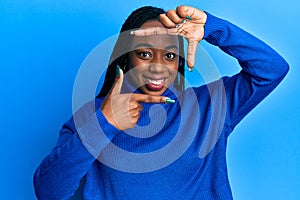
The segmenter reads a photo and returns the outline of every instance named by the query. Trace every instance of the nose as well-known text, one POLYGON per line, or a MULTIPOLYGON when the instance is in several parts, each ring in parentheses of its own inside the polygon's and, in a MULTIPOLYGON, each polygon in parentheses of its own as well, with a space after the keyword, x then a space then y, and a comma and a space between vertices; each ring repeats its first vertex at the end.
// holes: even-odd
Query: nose
POLYGON ((150 65, 149 66, 149 72, 154 73, 163 73, 167 70, 166 68, 166 64, 163 58, 162 52, 158 52, 158 54, 157 52, 151 61, 150 65))
POLYGON ((156 74, 163 73, 166 71, 166 66, 162 65, 164 64, 158 63, 151 63, 149 66, 149 72, 154 73, 158 73, 156 74))

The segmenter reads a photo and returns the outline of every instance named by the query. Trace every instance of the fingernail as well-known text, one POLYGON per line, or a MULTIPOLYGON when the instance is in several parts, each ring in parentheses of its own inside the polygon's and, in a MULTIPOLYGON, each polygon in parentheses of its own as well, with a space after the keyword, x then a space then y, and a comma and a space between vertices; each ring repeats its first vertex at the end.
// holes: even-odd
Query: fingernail
POLYGON ((117 65, 116 70, 116 77, 119 77, 120 75, 120 69, 119 65, 117 65))
POLYGON ((130 34, 133 35, 135 34, 135 31, 130 31, 130 34))
POLYGON ((168 98, 166 98, 165 101, 167 104, 171 104, 175 103, 175 100, 168 98))
POLYGON ((189 72, 192 72, 193 70, 193 68, 188 68, 189 72))
POLYGON ((185 23, 189 20, 184 19, 183 21, 182 19, 182 23, 185 23))
POLYGON ((191 20, 193 19, 188 15, 187 14, 186 19, 191 20))

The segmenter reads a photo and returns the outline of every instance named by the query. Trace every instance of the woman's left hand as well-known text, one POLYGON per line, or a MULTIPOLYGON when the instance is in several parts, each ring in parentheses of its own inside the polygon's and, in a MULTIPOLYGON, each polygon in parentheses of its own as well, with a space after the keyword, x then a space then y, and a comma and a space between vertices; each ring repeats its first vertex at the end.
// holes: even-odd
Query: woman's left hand
POLYGON ((199 42, 203 39, 204 35, 204 28, 206 21, 207 17, 206 13, 196 8, 188 6, 179 6, 174 10, 170 10, 165 13, 160 15, 160 21, 167 29, 162 28, 158 27, 154 27, 149 29, 142 29, 134 31, 135 36, 142 36, 163 34, 180 35, 186 38, 188 42, 187 63, 190 70, 194 68, 196 52, 199 42))

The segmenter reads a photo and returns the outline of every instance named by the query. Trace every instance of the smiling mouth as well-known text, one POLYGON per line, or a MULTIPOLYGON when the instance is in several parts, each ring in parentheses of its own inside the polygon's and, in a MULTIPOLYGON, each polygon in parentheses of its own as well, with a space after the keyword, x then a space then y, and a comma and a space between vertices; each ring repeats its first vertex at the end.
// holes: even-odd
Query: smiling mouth
POLYGON ((148 77, 144 77, 145 83, 145 85, 148 90, 155 91, 159 91, 163 89, 165 85, 165 82, 166 78, 154 79, 148 77))

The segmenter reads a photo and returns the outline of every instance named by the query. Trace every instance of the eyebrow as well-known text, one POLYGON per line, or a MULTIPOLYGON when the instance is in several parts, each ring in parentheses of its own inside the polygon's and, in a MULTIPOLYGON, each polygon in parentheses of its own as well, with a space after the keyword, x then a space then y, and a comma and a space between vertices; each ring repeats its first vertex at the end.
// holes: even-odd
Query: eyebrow
MULTIPOLYGON (((154 48, 153 45, 146 43, 140 43, 136 45, 135 45, 134 49, 137 49, 142 47, 145 48, 154 48)), ((178 49, 178 46, 176 45, 170 45, 168 46, 167 46, 164 48, 165 50, 178 49)))
POLYGON ((141 47, 148 48, 152 48, 154 47, 150 44, 144 43, 137 43, 139 44, 135 45, 134 49, 137 49, 141 47))
POLYGON ((177 45, 171 45, 164 48, 167 50, 175 49, 178 50, 179 49, 177 45))

